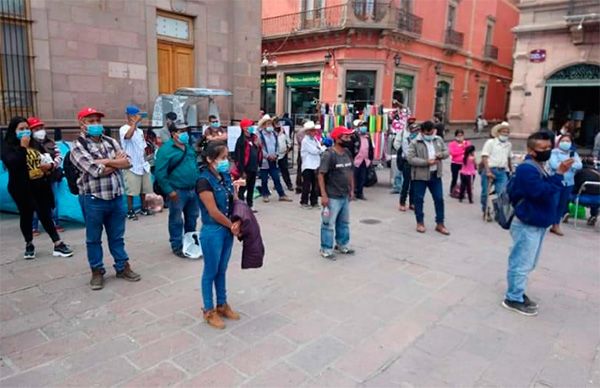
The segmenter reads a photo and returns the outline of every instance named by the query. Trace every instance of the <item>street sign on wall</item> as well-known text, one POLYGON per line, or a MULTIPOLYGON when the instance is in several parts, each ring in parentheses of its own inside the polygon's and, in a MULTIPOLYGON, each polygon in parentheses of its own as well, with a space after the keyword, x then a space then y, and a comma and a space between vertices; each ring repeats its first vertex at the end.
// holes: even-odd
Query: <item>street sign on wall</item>
POLYGON ((545 61, 546 57, 546 50, 544 49, 537 49, 531 51, 529 56, 530 62, 535 63, 540 63, 545 61))

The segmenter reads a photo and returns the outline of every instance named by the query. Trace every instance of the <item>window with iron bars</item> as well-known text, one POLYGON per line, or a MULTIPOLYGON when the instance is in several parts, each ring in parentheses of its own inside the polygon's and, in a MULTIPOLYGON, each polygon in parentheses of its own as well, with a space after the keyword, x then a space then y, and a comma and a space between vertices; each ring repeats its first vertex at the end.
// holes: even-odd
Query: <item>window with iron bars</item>
POLYGON ((29 18, 28 5, 26 0, 0 0, 0 124, 5 124, 14 116, 22 116, 26 117, 35 114, 35 91, 33 87, 33 57, 30 50, 31 46, 30 26, 32 22, 29 18))

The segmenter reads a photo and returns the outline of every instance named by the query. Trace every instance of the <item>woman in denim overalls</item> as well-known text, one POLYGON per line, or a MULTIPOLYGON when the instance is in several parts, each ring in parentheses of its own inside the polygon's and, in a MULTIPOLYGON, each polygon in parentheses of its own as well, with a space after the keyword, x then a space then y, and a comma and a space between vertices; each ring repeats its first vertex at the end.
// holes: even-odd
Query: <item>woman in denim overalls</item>
POLYGON ((235 320, 240 318, 239 314, 233 311, 227 303, 226 292, 226 272, 232 249, 234 235, 240 235, 240 222, 231 223, 230 217, 233 207, 234 190, 229 171, 228 151, 226 143, 220 142, 210 142, 204 152, 205 166, 202 170, 197 185, 197 191, 199 195, 202 224, 200 235, 200 241, 204 257, 204 268, 201 285, 204 305, 204 317, 207 323, 216 328, 221 329, 225 327, 222 317, 235 320), (216 290, 216 309, 213 302, 213 284, 216 290))

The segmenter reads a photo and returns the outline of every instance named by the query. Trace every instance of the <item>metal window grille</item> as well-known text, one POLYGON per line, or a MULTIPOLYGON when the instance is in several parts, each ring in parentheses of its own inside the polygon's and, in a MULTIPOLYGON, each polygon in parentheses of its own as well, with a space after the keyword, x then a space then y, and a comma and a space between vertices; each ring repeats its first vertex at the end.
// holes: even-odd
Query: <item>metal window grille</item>
POLYGON ((5 124, 14 116, 22 116, 26 117, 35 114, 35 98, 36 92, 33 87, 33 80, 32 71, 34 58, 31 54, 31 44, 30 27, 32 22, 29 18, 26 0, 0 0, 0 123, 5 124))

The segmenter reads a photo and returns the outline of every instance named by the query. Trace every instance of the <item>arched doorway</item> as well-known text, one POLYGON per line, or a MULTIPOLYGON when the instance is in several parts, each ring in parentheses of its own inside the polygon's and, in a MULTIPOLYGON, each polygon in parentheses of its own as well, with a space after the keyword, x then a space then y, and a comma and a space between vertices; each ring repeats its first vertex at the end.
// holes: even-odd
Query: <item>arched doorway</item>
POLYGON ((436 88, 436 96, 435 100, 434 113, 441 113, 446 122, 449 118, 450 109, 449 111, 450 90, 450 83, 446 81, 438 81, 436 88))
POLYGON ((567 67, 552 74, 546 81, 545 98, 542 119, 547 120, 549 129, 558 130, 566 121, 572 121, 576 130, 576 142, 581 145, 590 145, 593 141, 594 136, 598 129, 600 98, 600 66, 595 64, 578 64, 567 67))

